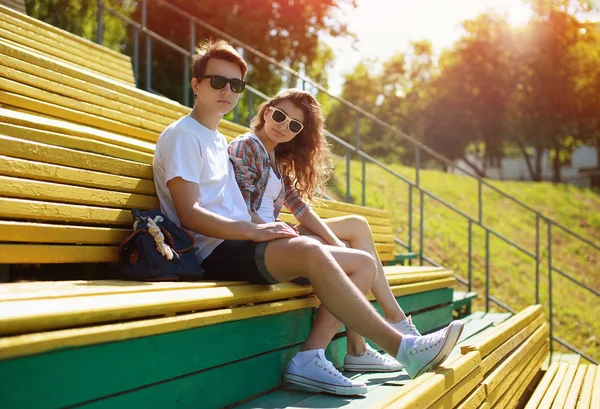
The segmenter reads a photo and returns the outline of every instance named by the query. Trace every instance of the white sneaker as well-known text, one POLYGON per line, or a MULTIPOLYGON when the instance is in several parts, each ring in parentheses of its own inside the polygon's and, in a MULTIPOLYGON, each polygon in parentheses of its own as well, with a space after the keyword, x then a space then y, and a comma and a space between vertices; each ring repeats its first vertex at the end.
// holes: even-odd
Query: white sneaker
POLYGON ((391 326, 399 332, 404 335, 410 335, 420 337, 421 335, 420 333, 412 322, 411 316, 408 316, 407 319, 401 321, 396 323, 390 323, 391 326))
POLYGON ((449 326, 434 333, 419 337, 403 339, 396 359, 403 364, 404 368, 408 374, 413 379, 441 364, 449 355, 456 344, 462 332, 464 325, 460 320, 452 321, 449 326))
POLYGON ((326 359, 323 350, 319 348, 318 355, 320 355, 304 366, 299 366, 292 359, 289 363, 284 374, 284 380, 291 383, 313 392, 324 392, 339 395, 361 395, 367 393, 367 386, 363 383, 351 380, 342 375, 334 366, 331 362, 326 359))
POLYGON ((402 365, 394 359, 389 358, 381 354, 366 343, 366 350, 361 356, 354 356, 346 354, 344 362, 344 370, 354 372, 393 372, 402 370, 402 365))

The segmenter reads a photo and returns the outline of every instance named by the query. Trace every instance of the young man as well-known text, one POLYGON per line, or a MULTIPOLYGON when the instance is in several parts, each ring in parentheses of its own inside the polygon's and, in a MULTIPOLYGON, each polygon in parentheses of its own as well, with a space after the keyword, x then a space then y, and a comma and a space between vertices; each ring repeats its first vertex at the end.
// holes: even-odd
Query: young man
POLYGON ((446 328, 430 335, 418 337, 403 334, 379 315, 363 295, 373 286, 376 270, 372 255, 362 251, 323 245, 307 237, 302 237, 286 223, 253 224, 235 179, 232 166, 229 160, 226 138, 216 130, 222 116, 233 109, 245 85, 246 63, 236 51, 225 42, 208 42, 195 56, 191 84, 196 98, 192 112, 169 126, 161 135, 157 143, 153 166, 155 183, 162 210, 170 219, 190 230, 196 239, 197 254, 205 271, 204 279, 221 280, 243 280, 261 284, 284 282, 303 276, 309 279, 316 294, 327 309, 320 309, 312 330, 300 353, 287 367, 284 379, 312 390, 345 395, 366 393, 367 385, 349 379, 340 374, 325 357, 320 345, 326 345, 339 327, 339 321, 376 343, 399 361, 413 379, 444 361, 456 343, 464 325, 456 320, 446 328))

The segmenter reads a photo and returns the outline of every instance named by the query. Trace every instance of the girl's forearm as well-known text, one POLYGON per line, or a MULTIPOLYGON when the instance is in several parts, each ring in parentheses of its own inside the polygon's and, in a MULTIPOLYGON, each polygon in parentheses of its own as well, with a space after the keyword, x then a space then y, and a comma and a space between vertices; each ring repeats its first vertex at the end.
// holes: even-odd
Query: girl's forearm
POLYGON ((340 241, 331 230, 314 211, 311 209, 299 218, 300 225, 306 229, 325 240, 328 244, 336 246, 340 244, 340 241))

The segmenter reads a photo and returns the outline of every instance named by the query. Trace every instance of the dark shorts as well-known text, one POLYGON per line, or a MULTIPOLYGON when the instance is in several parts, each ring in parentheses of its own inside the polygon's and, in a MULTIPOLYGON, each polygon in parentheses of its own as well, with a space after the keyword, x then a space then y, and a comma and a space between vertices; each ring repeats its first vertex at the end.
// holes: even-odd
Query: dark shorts
MULTIPOLYGON (((274 279, 268 271, 265 264, 264 257, 268 242, 255 242, 248 240, 224 240, 220 245, 216 247, 206 259, 200 264, 204 270, 203 280, 228 281, 246 281, 256 284, 275 284, 279 282, 274 279)), ((305 285, 310 283, 307 279, 301 277, 293 280, 293 282, 305 285)))

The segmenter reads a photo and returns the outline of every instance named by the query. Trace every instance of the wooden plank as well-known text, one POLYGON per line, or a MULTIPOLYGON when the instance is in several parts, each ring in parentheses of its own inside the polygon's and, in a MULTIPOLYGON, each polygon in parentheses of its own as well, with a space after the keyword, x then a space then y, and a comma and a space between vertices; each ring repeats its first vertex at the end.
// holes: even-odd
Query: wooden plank
POLYGON ((475 368, 471 373, 454 386, 432 405, 427 408, 433 409, 452 409, 457 405, 476 388, 483 378, 483 376, 480 368, 475 368))
POLYGON ((23 32, 13 32, 13 26, 5 22, 0 20, 0 37, 2 38, 27 47, 40 53, 60 59, 73 65, 92 72, 122 81, 133 85, 134 81, 132 73, 125 73, 112 69, 108 69, 102 65, 71 54, 57 48, 43 44, 36 39, 34 40, 26 37, 23 32))
MULTIPOLYGON (((253 390, 261 384, 257 380, 258 366, 245 367, 241 364, 251 358, 301 344, 308 334, 312 320, 312 311, 308 308, 287 313, 235 321, 119 342, 63 350, 52 353, 4 361, 0 368, 2 380, 10 374, 10 379, 0 385, 0 391, 8 407, 23 408, 52 408, 69 406, 104 397, 124 393, 175 381, 188 379, 211 368, 234 367, 253 390), (243 336, 231 336, 231 334, 243 334, 243 336), (33 389, 37 393, 25 393, 33 389)), ((221 387, 204 389, 204 395, 227 395, 232 392, 225 390, 241 388, 236 378, 223 378, 218 376, 221 387)), ((285 358, 278 356, 278 365, 267 369, 277 379, 277 386, 281 383, 282 369, 290 355, 285 358)), ((205 402, 206 397, 199 402, 205 402)))
POLYGON ((536 330, 544 324, 546 320, 544 316, 539 316, 527 326, 505 342, 486 357, 483 360, 482 365, 482 369, 485 375, 499 362, 509 354, 513 350, 529 338, 534 332, 536 330))
POLYGON ((106 118, 100 115, 86 113, 79 110, 76 103, 66 101, 67 97, 63 97, 41 90, 40 90, 2 78, 0 78, 0 104, 10 106, 64 120, 89 126, 156 143, 160 132, 151 131, 106 118), (74 108, 67 108, 64 104, 74 105, 74 108), (27 94, 32 95, 32 97, 26 96, 27 94))
POLYGON ((121 83, 115 84, 106 83, 106 81, 90 81, 90 75, 55 59, 49 58, 39 54, 0 40, 0 53, 15 59, 28 62, 32 67, 24 66, 20 69, 30 69, 29 73, 36 73, 40 71, 48 78, 56 78, 60 74, 60 81, 71 87, 83 90, 93 90, 95 94, 108 98, 112 100, 142 109, 149 113, 155 113, 162 117, 165 117, 177 119, 183 115, 180 109, 167 108, 160 104, 153 103, 150 98, 139 98, 145 94, 140 94, 136 97, 130 95, 132 92, 124 92, 128 88, 121 83))
POLYGON ((213 310, 162 318, 155 318, 94 326, 12 336, 0 338, 0 359, 6 359, 39 354, 55 350, 129 340, 161 334, 164 334, 228 322, 284 313, 304 309, 310 309, 319 305, 316 296, 310 296, 293 300, 285 300, 257 305, 213 310))
POLYGON ((0 303, 0 334, 13 334, 48 330, 139 318, 170 315, 178 313, 213 309, 250 303, 269 302, 294 297, 309 295, 312 291, 311 286, 300 286, 289 282, 270 286, 255 285, 210 288, 206 289, 183 289, 161 292, 140 293, 133 297, 129 294, 115 294, 38 300, 34 303, 27 301, 8 301, 0 303))
MULTIPOLYGON (((131 229, 62 225, 21 222, 4 221, 0 220, 0 242, 25 243, 43 243, 82 244, 119 245, 127 237, 131 234, 131 229)), ((4 262, 8 261, 3 259, 4 262)))
POLYGON ((24 179, 72 185, 83 187, 129 193, 133 193, 156 196, 155 186, 153 181, 149 179, 134 178, 99 172, 37 162, 4 156, 0 154, 0 175, 8 176, 20 179, 24 179))
MULTIPOLYGON (((0 107, 0 125, 9 124, 32 130, 39 130, 43 132, 52 132, 56 134, 72 136, 85 140, 91 140, 101 142, 117 148, 122 147, 133 151, 137 151, 147 154, 143 157, 152 159, 155 151, 155 144, 126 136, 120 135, 89 127, 60 120, 8 109, 0 107)), ((27 139, 52 145, 56 145, 81 150, 93 152, 87 145, 83 150, 80 145, 72 146, 67 145, 62 141, 54 142, 51 134, 48 141, 40 141, 35 137, 31 137, 27 134, 23 135, 12 135, 8 133, 6 135, 16 137, 22 139, 27 139)), ((128 159, 144 163, 152 164, 152 160, 139 160, 118 155, 117 156, 123 159, 128 159)), ((114 154, 107 154, 107 156, 114 156, 114 154)))
POLYGON ((456 406, 456 409, 476 409, 484 402, 486 394, 484 385, 480 385, 473 390, 465 399, 456 406))
POLYGON ((430 273, 423 274, 421 273, 409 274, 387 277, 387 280, 390 285, 397 285, 428 281, 446 278, 452 278, 452 272, 440 272, 432 274, 430 273))
POLYGON ((42 129, 35 129, 4 123, 0 123, 0 135, 9 136, 18 139, 31 141, 85 152, 89 152, 97 154, 152 165, 153 155, 135 150, 119 146, 113 143, 109 143, 86 138, 70 136, 52 132, 42 129))
POLYGON ((11 55, 15 57, 22 55, 33 56, 39 61, 39 65, 53 71, 58 71, 73 77, 115 92, 139 101, 143 101, 147 105, 153 105, 155 106, 151 111, 163 114, 166 112, 175 112, 185 116, 190 112, 190 108, 184 106, 174 101, 140 89, 116 79, 112 79, 102 74, 87 70, 82 70, 81 67, 39 53, 31 48, 0 38, 0 45, 6 55, 11 55))
POLYGON ((317 203, 315 207, 317 208, 321 208, 340 211, 341 212, 354 214, 361 215, 368 215, 376 217, 385 218, 390 218, 390 214, 387 211, 375 208, 356 205, 338 201, 329 201, 321 203, 317 203))
POLYGON ((444 271, 451 271, 444 268, 445 267, 423 266, 384 266, 383 268, 386 276, 392 276, 405 274, 420 273, 430 273, 435 274, 444 271))
POLYGON ((0 243, 0 253, 3 263, 18 264, 52 264, 75 263, 100 263, 119 262, 119 246, 106 246, 96 245, 92 246, 35 244, 12 244, 0 243))
POLYGON ((530 398, 524 409, 536 409, 543 398, 546 392, 550 386, 553 380, 556 375, 559 368, 559 364, 558 363, 550 365, 546 372, 530 398))
POLYGON ((559 389, 563 379, 567 371, 568 367, 568 363, 559 363, 559 366, 552 381, 543 397, 538 406, 538 408, 542 408, 549 409, 553 402, 559 389))
POLYGON ((84 60, 100 64, 124 75, 127 75, 133 79, 133 69, 131 61, 126 59, 121 58, 112 53, 108 53, 101 49, 94 47, 86 47, 80 42, 72 40, 69 35, 60 34, 40 27, 15 17, 0 12, 0 21, 7 23, 3 28, 18 34, 24 34, 30 39, 41 43, 51 47, 60 49, 67 53, 83 58, 84 60))
POLYGON ((1 15, 8 15, 17 19, 22 20, 28 23, 41 28, 45 31, 47 31, 58 34, 70 39, 72 42, 77 43, 84 47, 84 49, 97 52, 108 57, 122 60, 124 63, 131 64, 131 58, 121 53, 105 47, 56 27, 30 16, 17 13, 9 9, 0 6, 1 15))
MULTIPOLYGON (((133 136, 145 137, 154 141, 166 126, 163 124, 129 114, 130 110, 136 110, 128 107, 126 112, 120 112, 117 108, 125 109, 124 105, 116 103, 114 108, 110 108, 97 104, 97 97, 76 89, 71 88, 59 83, 45 82, 32 76, 19 71, 9 78, 8 73, 14 71, 7 67, 0 65, 0 88, 6 92, 29 98, 35 98, 37 102, 44 102, 58 108, 72 112, 77 112, 79 117, 71 115, 66 118, 76 122, 81 122, 87 117, 95 126, 133 136)), ((161 122, 168 122, 166 119, 161 122)))
POLYGON ((7 197, 64 203, 96 206, 116 208, 141 208, 148 209, 161 207, 156 196, 143 195, 130 193, 116 192, 104 190, 39 181, 28 179, 16 178, 4 176, 0 176, 0 191, 3 196, 7 197))
POLYGON ((521 398, 527 388, 539 371, 549 351, 549 347, 547 343, 543 348, 539 350, 522 371, 518 375, 518 376, 508 389, 493 407, 493 409, 497 409, 514 408, 521 398))
POLYGON ((464 353, 475 350, 479 350, 484 358, 486 356, 492 351, 534 320, 542 312, 541 305, 536 305, 534 306, 530 306, 508 320, 497 326, 496 331, 484 339, 478 340, 476 345, 469 343, 461 347, 461 351, 464 353))
POLYGON ((0 135, 0 155, 22 159, 90 170, 117 175, 152 180, 152 165, 139 163, 126 160, 99 155, 92 153, 77 151, 76 150, 13 138, 9 136, 0 135))
POLYGON ((240 281, 208 281, 186 282, 142 282, 118 280, 77 280, 75 281, 47 281, 6 283, 0 286, 0 302, 20 300, 35 300, 49 298, 65 298, 84 295, 129 294, 144 292, 167 291, 178 289, 208 288, 241 285, 248 285, 248 282, 240 281))
POLYGON ((462 321, 465 323, 462 334, 459 343, 463 343, 485 330, 485 329, 493 327, 493 322, 489 320, 480 319, 478 320, 471 320, 466 322, 462 321))
POLYGON ((596 365, 596 374, 594 380, 592 396, 591 401, 591 409, 600 409, 600 371, 596 365))
POLYGON ((84 112, 105 117, 134 126, 159 132, 175 120, 182 115, 174 113, 168 116, 161 115, 154 112, 149 112, 132 104, 121 102, 114 92, 106 91, 98 86, 92 85, 14 58, 4 55, 0 67, 0 76, 45 91, 68 98, 63 100, 63 106, 74 108, 77 103, 77 108, 84 112))
MULTIPOLYGON (((391 286, 392 293, 397 297, 400 296, 410 294, 417 292, 430 291, 436 289, 450 287, 457 281, 453 278, 448 278, 444 279, 434 280, 428 282, 408 284, 399 286, 391 286)), ((373 293, 369 292, 366 298, 374 299, 373 293)))
MULTIPOLYGON (((588 365, 587 371, 586 371, 583 383, 577 404, 577 409, 590 409, 591 405, 594 383, 595 376, 597 375, 597 366, 593 365, 588 365)), ((532 408, 526 408, 529 409, 534 409, 532 408)))
POLYGON ((0 155, 33 161, 65 166, 113 174, 118 175, 151 180, 153 176, 151 164, 144 164, 116 158, 109 157, 92 153, 78 151, 71 149, 0 135, 0 155))
POLYGON ((570 388, 564 405, 564 409, 576 409, 576 406, 583 382, 588 366, 583 364, 581 365, 577 365, 577 371, 570 388))
POLYGON ((80 223, 88 225, 117 225, 128 227, 132 225, 132 219, 130 211, 121 209, 114 209, 68 204, 54 203, 15 199, 0 197, 0 214, 7 219, 18 219, 36 221, 53 221, 75 223, 80 223))
MULTIPOLYGON (((0 13, 0 27, 15 34, 23 36, 30 40, 37 42, 40 46, 45 45, 61 51, 86 62, 80 65, 99 71, 92 67, 102 66, 104 69, 103 73, 114 73, 119 75, 108 74, 119 79, 123 78, 128 82, 132 84, 134 83, 133 69, 132 64, 119 58, 115 59, 109 54, 105 53, 99 54, 95 48, 81 48, 78 43, 73 42, 67 37, 50 32, 39 28, 22 20, 0 13)), ((50 54, 45 48, 41 47, 41 52, 50 54)))
POLYGON ((506 391, 506 389, 515 378, 517 373, 524 368, 527 361, 526 356, 531 355, 542 347, 549 332, 549 327, 546 323, 542 325, 531 336, 510 355, 495 368, 482 382, 485 386, 487 394, 486 400, 493 404, 497 401, 500 396, 506 391))
POLYGON ((202 403, 202 409, 213 409, 222 408, 242 400, 249 396, 254 396, 282 385, 282 366, 293 357, 300 347, 296 346, 262 355, 234 364, 228 365, 208 371, 191 375, 184 378, 174 379, 170 382, 152 385, 148 388, 135 390, 125 394, 111 397, 82 406, 82 408, 91 409, 108 408, 115 409, 136 407, 140 405, 145 408, 154 409, 160 409, 176 405, 181 408, 198 408, 198 402, 202 403), (248 373, 252 373, 252 381, 248 381, 248 373))
POLYGON ((567 370, 562 380, 558 391, 555 399, 551 407, 553 409, 564 409, 569 391, 574 380, 576 373, 577 369, 577 365, 568 364, 567 370))
POLYGON ((422 384, 413 387, 409 384, 398 399, 393 399, 380 407, 385 408, 403 409, 410 408, 424 408, 429 406, 431 402, 434 402, 442 397, 449 389, 458 384, 473 371, 476 380, 475 385, 483 379, 481 371, 474 371, 481 362, 481 355, 476 351, 462 356, 450 364, 439 368, 434 371, 435 375, 422 384))

